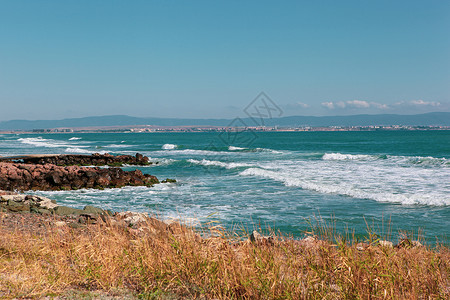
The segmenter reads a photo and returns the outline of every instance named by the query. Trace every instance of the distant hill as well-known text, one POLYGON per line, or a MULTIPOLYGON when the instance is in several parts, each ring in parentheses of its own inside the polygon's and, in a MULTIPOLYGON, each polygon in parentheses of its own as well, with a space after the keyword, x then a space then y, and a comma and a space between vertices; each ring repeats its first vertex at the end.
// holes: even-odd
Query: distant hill
POLYGON ((237 122, 233 122, 233 119, 188 119, 166 118, 142 118, 120 115, 90 117, 55 120, 18 120, 4 121, 0 122, 0 130, 25 130, 40 129, 63 128, 88 127, 121 126, 146 125, 169 126, 227 126, 231 124, 239 126, 242 125, 253 126, 260 125, 290 127, 310 126, 314 127, 337 126, 360 126, 383 125, 435 126, 450 126, 450 112, 436 112, 430 113, 411 115, 384 114, 374 115, 329 116, 316 117, 312 116, 293 116, 261 120, 259 119, 242 118, 237 122))

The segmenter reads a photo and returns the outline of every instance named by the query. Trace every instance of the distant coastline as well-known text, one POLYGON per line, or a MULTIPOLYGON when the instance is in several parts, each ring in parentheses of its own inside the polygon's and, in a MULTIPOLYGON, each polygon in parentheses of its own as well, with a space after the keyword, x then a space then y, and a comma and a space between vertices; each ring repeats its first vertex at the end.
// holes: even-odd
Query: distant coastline
POLYGON ((221 131, 241 129, 260 131, 345 131, 378 130, 438 130, 450 128, 450 112, 434 112, 428 113, 411 115, 385 114, 370 115, 366 114, 339 116, 297 116, 275 117, 268 115, 259 115, 247 114, 246 116, 229 119, 191 119, 169 118, 145 118, 120 115, 97 116, 56 120, 18 120, 0 121, 0 132, 36 132, 40 133, 47 132, 122 132, 126 131, 141 132, 203 131, 221 131))
POLYGON ((295 127, 263 126, 233 127, 201 126, 148 126, 117 126, 95 127, 71 128, 56 128, 44 129, 22 130, 0 130, 0 134, 29 134, 74 133, 144 133, 193 132, 227 132, 236 131, 243 132, 247 131, 252 132, 338 132, 361 131, 423 131, 446 130, 450 130, 450 126, 405 126, 401 125, 381 126, 325 126, 315 127, 311 126, 295 127))

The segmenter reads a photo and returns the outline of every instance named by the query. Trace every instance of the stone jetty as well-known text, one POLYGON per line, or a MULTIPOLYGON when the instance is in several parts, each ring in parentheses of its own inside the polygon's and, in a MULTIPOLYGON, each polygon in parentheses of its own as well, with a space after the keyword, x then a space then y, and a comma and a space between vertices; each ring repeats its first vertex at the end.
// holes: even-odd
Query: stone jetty
POLYGON ((96 154, 89 155, 57 154, 33 155, 6 157, 0 157, 0 162, 19 162, 27 164, 41 164, 39 165, 51 164, 59 166, 70 166, 74 165, 81 166, 111 166, 118 167, 126 165, 133 165, 144 166, 154 164, 150 162, 148 157, 138 153, 134 156, 128 155, 121 155, 115 156, 107 153, 105 154, 94 153, 96 154))
POLYGON ((150 186, 160 182, 156 177, 148 174, 143 174, 140 170, 126 171, 116 167, 103 168, 97 167, 86 167, 82 165, 94 166, 127 164, 142 165, 149 164, 149 158, 138 154, 135 156, 117 156, 97 154, 91 155, 55 155, 31 156, 12 159, 3 159, 0 163, 0 190, 13 191, 42 190, 69 190, 85 188, 113 188, 127 186, 150 186))

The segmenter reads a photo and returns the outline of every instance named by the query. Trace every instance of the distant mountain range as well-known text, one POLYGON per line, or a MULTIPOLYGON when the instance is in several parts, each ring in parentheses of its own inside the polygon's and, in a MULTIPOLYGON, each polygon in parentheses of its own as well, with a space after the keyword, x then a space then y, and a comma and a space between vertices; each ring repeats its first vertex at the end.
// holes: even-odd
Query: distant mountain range
POLYGON ((402 125, 411 126, 450 126, 450 112, 436 112, 430 113, 411 115, 383 114, 375 115, 326 116, 317 117, 313 116, 293 116, 267 119, 253 119, 249 118, 235 119, 189 119, 167 118, 141 118, 122 115, 102 116, 64 119, 60 120, 18 120, 4 121, 0 122, 0 130, 23 130, 65 128, 90 127, 125 126, 144 125, 169 126, 256 126, 261 125, 270 126, 293 127, 309 126, 313 127, 340 126, 402 125))

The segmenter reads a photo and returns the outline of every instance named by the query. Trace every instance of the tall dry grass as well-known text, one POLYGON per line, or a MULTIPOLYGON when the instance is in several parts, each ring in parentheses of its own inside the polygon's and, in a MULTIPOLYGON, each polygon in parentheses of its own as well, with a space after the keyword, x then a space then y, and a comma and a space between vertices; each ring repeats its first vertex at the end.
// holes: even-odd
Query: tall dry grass
POLYGON ((46 296, 67 295, 68 291, 97 291, 122 297, 133 295, 138 298, 149 299, 153 298, 260 299, 450 299, 450 250, 443 246, 429 247, 407 247, 399 249, 372 245, 361 251, 351 242, 342 237, 330 236, 328 228, 323 231, 332 239, 327 241, 311 239, 308 243, 280 236, 254 243, 243 240, 236 234, 224 231, 218 226, 207 229, 202 234, 208 234, 210 238, 200 238, 199 233, 177 224, 168 227, 159 222, 154 222, 138 230, 106 224, 92 225, 84 229, 57 228, 48 227, 44 236, 0 228, 0 298, 42 297, 46 296))

